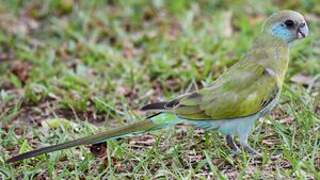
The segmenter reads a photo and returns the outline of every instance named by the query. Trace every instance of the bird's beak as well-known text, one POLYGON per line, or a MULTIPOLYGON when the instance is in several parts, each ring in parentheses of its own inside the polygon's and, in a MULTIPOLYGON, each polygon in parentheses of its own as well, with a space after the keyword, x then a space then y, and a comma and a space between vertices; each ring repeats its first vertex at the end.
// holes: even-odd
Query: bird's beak
POLYGON ((304 38, 308 35, 309 31, 308 26, 307 27, 306 23, 304 23, 300 25, 297 31, 297 35, 298 39, 304 38))

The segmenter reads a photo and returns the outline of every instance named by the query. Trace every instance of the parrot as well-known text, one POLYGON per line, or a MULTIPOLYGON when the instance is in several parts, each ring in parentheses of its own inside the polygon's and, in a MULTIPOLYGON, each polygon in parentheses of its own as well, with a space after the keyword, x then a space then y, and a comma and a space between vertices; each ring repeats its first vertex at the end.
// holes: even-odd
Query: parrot
POLYGON ((254 40, 251 47, 243 57, 236 63, 223 73, 214 81, 206 87, 176 97, 168 101, 159 102, 148 104, 142 107, 141 111, 154 113, 142 119, 121 127, 104 131, 91 135, 59 144, 49 146, 26 152, 10 158, 5 162, 12 163, 43 154, 82 145, 98 144, 108 140, 134 134, 144 133, 150 131, 162 129, 171 126, 182 123, 207 130, 214 130, 218 131, 224 135, 226 140, 226 145, 230 147, 231 151, 236 154, 241 151, 234 138, 239 137, 239 144, 244 150, 250 154, 260 154, 248 144, 248 139, 250 132, 256 121, 264 116, 272 110, 277 104, 284 81, 289 62, 289 49, 293 41, 305 38, 309 32, 308 26, 302 14, 298 12, 290 10, 281 10, 271 15, 264 21, 261 32, 254 40))

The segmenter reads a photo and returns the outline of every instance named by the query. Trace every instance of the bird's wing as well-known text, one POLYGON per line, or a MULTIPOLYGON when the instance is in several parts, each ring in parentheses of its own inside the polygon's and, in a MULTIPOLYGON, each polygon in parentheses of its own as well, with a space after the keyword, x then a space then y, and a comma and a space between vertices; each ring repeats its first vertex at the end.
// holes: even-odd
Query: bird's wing
POLYGON ((216 120, 237 118, 251 115, 260 111, 270 103, 277 95, 280 88, 276 74, 272 70, 251 61, 244 61, 235 65, 218 79, 210 86, 190 94, 185 95, 167 103, 165 106, 166 110, 174 113, 183 118, 193 120, 216 120))

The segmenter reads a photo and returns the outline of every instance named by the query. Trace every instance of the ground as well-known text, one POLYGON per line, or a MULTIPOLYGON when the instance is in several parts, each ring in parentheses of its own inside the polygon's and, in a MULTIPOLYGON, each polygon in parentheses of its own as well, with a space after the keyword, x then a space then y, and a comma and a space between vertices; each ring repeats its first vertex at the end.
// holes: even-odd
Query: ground
POLYGON ((35 179, 68 179, 72 178, 83 179, 102 178, 117 179, 121 178, 134 179, 164 178, 173 179, 205 179, 209 178, 230 179, 277 179, 320 179, 320 90, 319 76, 320 72, 320 5, 317 0, 289 1, 268 0, 264 1, 245 0, 233 1, 193 1, 183 0, 167 1, 161 0, 143 1, 57 0, 39 1, 5 0, 0 3, 0 178, 35 179), (138 109, 147 103, 171 98, 183 93, 205 86, 214 80, 229 67, 243 57, 254 38, 259 35, 263 21, 266 17, 281 9, 291 9, 304 13, 310 27, 310 36, 304 40, 293 44, 290 54, 291 61, 280 103, 272 114, 257 122, 249 139, 251 145, 263 154, 261 159, 250 159, 246 152, 235 158, 232 157, 222 135, 216 132, 209 132, 182 125, 138 136, 123 138, 93 147, 80 147, 53 153, 17 163, 8 165, 3 161, 17 153, 91 134, 100 130, 110 129, 138 120, 137 116, 146 116, 138 109))

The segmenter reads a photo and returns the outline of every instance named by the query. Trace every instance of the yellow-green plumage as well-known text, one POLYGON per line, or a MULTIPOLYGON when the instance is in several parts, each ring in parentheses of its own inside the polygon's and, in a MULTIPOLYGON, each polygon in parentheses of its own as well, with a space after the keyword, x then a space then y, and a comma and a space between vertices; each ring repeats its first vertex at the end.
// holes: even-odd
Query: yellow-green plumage
POLYGON ((143 107, 142 110, 151 110, 160 112, 160 113, 129 125, 119 128, 56 145, 42 148, 21 154, 10 159, 6 162, 15 162, 42 154, 85 144, 98 143, 110 139, 138 132, 143 132, 162 128, 168 125, 173 125, 181 122, 194 125, 201 128, 218 130, 227 135, 227 144, 231 147, 233 151, 238 152, 238 146, 234 144, 232 136, 239 135, 240 143, 249 153, 256 153, 247 143, 249 132, 255 121, 270 111, 275 105, 282 87, 284 81, 284 77, 288 67, 289 55, 288 44, 295 40, 305 37, 308 33, 308 27, 302 15, 293 11, 280 11, 267 19, 261 35, 255 41, 252 47, 244 58, 233 66, 216 80, 212 85, 198 91, 188 94, 180 96, 172 101, 150 104, 143 107))
POLYGON ((266 36, 257 39, 252 49, 245 58, 230 68, 230 70, 224 74, 210 86, 188 95, 181 97, 180 96, 177 105, 169 109, 169 110, 186 119, 203 119, 216 120, 243 117, 255 114, 266 106, 265 102, 269 102, 277 96, 282 86, 289 59, 287 44, 275 38, 270 35, 266 36))
POLYGON ((135 123, 122 127, 107 131, 102 132, 89 136, 77 139, 77 140, 67 142, 47 147, 42 148, 32 151, 27 152, 15 157, 9 159, 7 162, 12 162, 19 161, 23 159, 34 157, 42 154, 62 149, 64 149, 80 145, 86 145, 100 143, 105 141, 107 139, 116 138, 132 133, 139 133, 151 130, 159 129, 159 125, 154 123, 153 122, 148 120, 143 120, 145 121, 139 121, 135 123))

